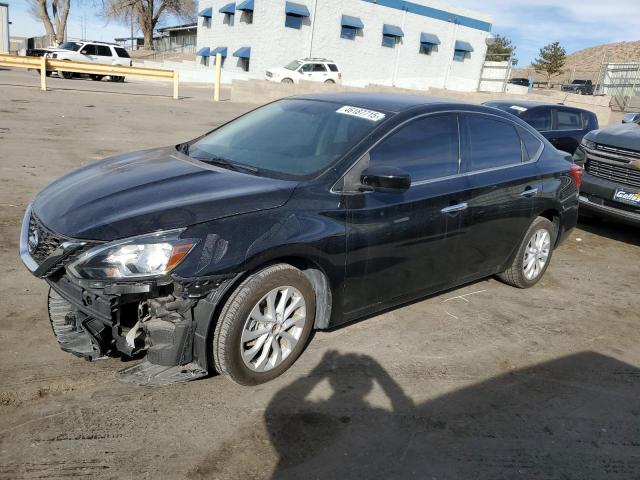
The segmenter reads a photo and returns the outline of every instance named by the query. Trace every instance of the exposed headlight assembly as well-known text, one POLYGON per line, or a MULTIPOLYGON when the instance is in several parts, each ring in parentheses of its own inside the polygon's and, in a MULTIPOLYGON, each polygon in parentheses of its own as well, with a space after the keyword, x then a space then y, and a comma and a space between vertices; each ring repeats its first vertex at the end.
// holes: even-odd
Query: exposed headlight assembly
POLYGON ((134 237, 94 247, 83 254, 67 268, 74 276, 85 279, 105 280, 112 279, 141 279, 165 275, 178 265, 189 253, 197 243, 197 239, 183 239, 178 237, 184 229, 178 229, 134 237))
POLYGON ((596 147, 596 143, 592 141, 585 138, 583 138, 581 142, 581 145, 588 149, 595 149, 596 147))

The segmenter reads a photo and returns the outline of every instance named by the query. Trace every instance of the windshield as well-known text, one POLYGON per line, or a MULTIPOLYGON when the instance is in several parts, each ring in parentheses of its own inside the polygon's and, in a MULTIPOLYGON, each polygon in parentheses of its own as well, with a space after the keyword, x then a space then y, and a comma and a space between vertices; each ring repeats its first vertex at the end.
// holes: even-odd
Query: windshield
POLYGON ((284 68, 295 71, 296 70, 302 65, 302 62, 295 60, 286 65, 284 68))
POLYGON ((61 49, 76 51, 80 50, 81 44, 82 43, 74 42, 64 42, 58 47, 61 49))
POLYGON ((386 115, 379 113, 372 118, 365 118, 367 112, 371 115, 377 113, 358 109, 345 109, 345 105, 321 101, 294 99, 286 99, 264 106, 237 119, 212 132, 188 147, 188 154, 193 158, 221 165, 247 167, 257 174, 287 178, 309 177, 324 170, 377 127, 386 115))

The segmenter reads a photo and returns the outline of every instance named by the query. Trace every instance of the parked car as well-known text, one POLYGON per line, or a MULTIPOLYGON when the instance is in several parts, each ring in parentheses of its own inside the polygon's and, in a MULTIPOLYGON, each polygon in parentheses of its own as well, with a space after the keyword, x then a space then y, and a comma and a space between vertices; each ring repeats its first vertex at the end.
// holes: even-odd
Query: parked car
POLYGON ((635 121, 608 127, 588 133, 583 139, 573 158, 576 164, 585 168, 583 188, 579 198, 581 212, 602 217, 606 217, 630 224, 640 225, 640 115, 636 115, 635 121))
POLYGON ((594 91, 594 87, 591 80, 573 80, 570 84, 566 84, 561 86, 561 91, 566 92, 574 93, 582 95, 593 95, 594 91))
MULTIPOLYGON (((116 44, 112 44, 103 42, 73 41, 63 42, 58 48, 53 48, 47 49, 47 57, 52 59, 94 63, 107 65, 122 66, 132 66, 132 62, 126 49, 116 44)), ((57 73, 63 78, 70 79, 77 75, 73 73, 60 70, 57 73)), ((99 81, 103 79, 105 75, 90 74, 92 80, 99 81)), ((125 78, 124 76, 110 76, 112 81, 123 82, 125 78)))
POLYGON ((530 86, 529 79, 527 78, 513 78, 508 81, 509 84, 528 87, 530 86))
POLYGON ((522 288, 534 286, 546 271, 554 249, 577 223, 581 168, 568 161, 535 130, 516 117, 491 108, 420 97, 383 94, 338 94, 291 97, 263 106, 196 139, 178 145, 116 156, 74 171, 44 188, 25 212, 19 252, 30 272, 49 283, 49 318, 62 349, 91 360, 107 355, 146 355, 145 361, 120 373, 126 382, 158 384, 195 379, 215 370, 242 384, 259 384, 282 374, 301 354, 313 329, 331 328, 440 291, 495 274, 508 284, 522 288))
POLYGON ((267 70, 265 78, 269 81, 285 83, 297 83, 302 80, 327 83, 332 84, 338 83, 341 79, 341 73, 335 62, 322 58, 306 58, 301 60, 295 60, 283 67, 272 68, 267 70))
POLYGON ((496 108, 514 114, 532 126, 548 139, 550 143, 560 150, 573 154, 586 133, 599 127, 597 116, 592 112, 574 107, 570 107, 558 104, 524 101, 517 101, 506 100, 485 102, 484 105, 496 108))
POLYGON ((640 123, 640 113, 627 113, 623 115, 622 123, 640 123))

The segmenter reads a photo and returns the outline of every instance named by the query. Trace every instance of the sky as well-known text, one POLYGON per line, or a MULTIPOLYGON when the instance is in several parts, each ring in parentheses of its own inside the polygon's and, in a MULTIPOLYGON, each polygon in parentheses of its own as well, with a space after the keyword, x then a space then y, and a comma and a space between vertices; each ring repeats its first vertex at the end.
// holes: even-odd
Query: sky
MULTIPOLYGON (((448 0, 444 1, 449 4, 487 13, 493 17, 493 33, 508 36, 517 47, 516 52, 520 66, 526 66, 537 56, 541 46, 558 40, 569 53, 593 46, 612 42, 640 40, 640 0, 448 0)), ((111 41, 116 37, 129 37, 129 27, 113 21, 108 22, 97 15, 101 0, 73 0, 68 27, 68 37, 81 38, 84 30, 88 39, 111 41)), ((7 0, 10 6, 11 36, 32 36, 44 34, 44 29, 39 21, 30 16, 27 0, 7 0)), ((181 23, 172 19, 167 20, 172 23, 181 23)))

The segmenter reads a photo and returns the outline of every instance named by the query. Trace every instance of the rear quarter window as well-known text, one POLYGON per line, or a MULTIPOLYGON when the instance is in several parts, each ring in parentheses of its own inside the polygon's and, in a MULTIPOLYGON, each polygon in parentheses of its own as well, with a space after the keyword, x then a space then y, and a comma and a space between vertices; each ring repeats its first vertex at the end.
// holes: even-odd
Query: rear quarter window
POLYGON ((334 64, 327 64, 328 67, 330 71, 334 72, 338 72, 338 67, 334 64))
POLYGON ((128 53, 124 48, 116 47, 115 50, 118 57, 125 58, 130 58, 129 54, 128 53))

